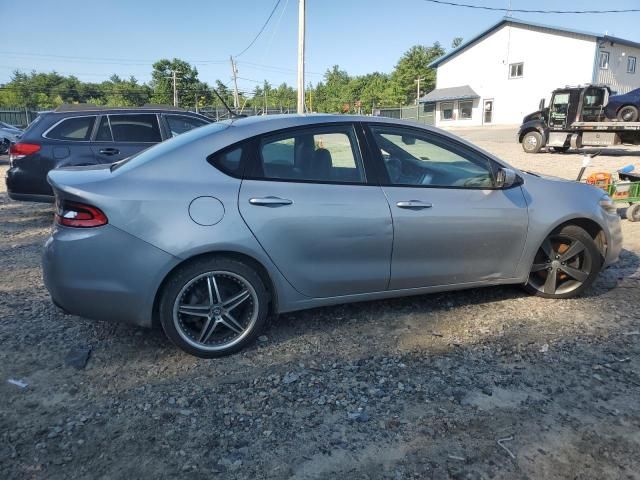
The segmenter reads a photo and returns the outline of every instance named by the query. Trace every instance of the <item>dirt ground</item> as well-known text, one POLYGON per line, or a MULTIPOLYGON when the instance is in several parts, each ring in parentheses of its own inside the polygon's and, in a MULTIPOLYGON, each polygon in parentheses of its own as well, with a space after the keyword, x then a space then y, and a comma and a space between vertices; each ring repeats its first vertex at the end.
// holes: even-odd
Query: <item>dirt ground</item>
MULTIPOLYGON (((555 301, 529 297, 516 287, 498 287, 333 307, 283 315, 272 322, 257 344, 234 356, 208 361, 195 359, 175 349, 160 333, 64 315, 52 305, 42 282, 39 255, 52 221, 51 206, 9 202, 2 181, 0 193, 0 478, 108 478, 369 479, 522 478, 639 479, 640 475, 640 226, 623 220, 624 250, 619 263, 604 272, 583 298, 555 301), (86 368, 78 370, 65 364, 66 355, 75 347, 92 348, 86 368)), ((580 170, 580 153, 526 155, 516 143, 514 129, 493 128, 455 131, 520 168, 571 178, 580 170)), ((590 171, 610 170, 632 163, 640 168, 640 149, 618 149, 601 154, 590 171)), ((0 159, 0 174, 7 169, 6 157, 0 159)))

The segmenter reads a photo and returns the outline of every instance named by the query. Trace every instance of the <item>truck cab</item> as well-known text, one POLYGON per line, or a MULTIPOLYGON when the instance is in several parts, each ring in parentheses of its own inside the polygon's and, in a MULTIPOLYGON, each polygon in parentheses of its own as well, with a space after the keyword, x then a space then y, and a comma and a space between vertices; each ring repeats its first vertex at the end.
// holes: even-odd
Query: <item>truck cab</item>
MULTIPOLYGON (((583 125, 587 123, 592 124, 606 121, 604 110, 612 93, 609 87, 604 85, 586 85, 580 86, 559 88, 552 92, 549 107, 545 108, 545 100, 541 99, 539 110, 524 117, 519 133, 519 141, 527 153, 536 153, 545 146, 550 147, 555 151, 566 151, 571 147, 580 148, 583 144, 583 125)), ((603 146, 603 144, 589 137, 589 141, 596 141, 595 145, 603 146)))

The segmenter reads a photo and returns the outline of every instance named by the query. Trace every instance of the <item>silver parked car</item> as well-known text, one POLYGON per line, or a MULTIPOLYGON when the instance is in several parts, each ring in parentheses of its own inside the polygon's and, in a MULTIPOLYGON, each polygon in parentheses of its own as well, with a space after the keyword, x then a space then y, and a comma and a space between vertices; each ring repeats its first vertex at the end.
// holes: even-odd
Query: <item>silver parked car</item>
POLYGON ((17 142, 21 135, 22 135, 24 131, 16 127, 7 123, 0 121, 0 155, 8 153, 11 144, 17 142))
POLYGON ((619 220, 610 199, 595 187, 518 171, 504 162, 458 138, 440 130, 389 119, 353 116, 292 115, 238 119, 206 126, 167 141, 114 165, 63 168, 48 173, 57 199, 56 222, 43 254, 44 280, 54 302, 68 312, 95 319, 130 322, 145 327, 160 323, 169 338, 184 351, 205 358, 234 352, 256 339, 268 315, 327 305, 500 284, 521 284, 532 294, 550 298, 565 298, 580 294, 591 285, 600 270, 618 259, 622 241, 619 220))

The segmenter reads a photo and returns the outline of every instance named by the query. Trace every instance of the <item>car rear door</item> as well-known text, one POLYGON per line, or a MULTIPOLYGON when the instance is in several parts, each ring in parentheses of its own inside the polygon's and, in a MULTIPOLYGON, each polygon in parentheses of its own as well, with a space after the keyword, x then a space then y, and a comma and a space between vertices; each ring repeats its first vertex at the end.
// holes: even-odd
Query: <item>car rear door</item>
POLYGON ((246 173, 240 189, 239 204, 240 213, 259 242, 278 268, 296 290, 309 297, 329 297, 385 290, 388 283, 393 232, 388 205, 381 188, 368 182, 355 128, 353 124, 328 124, 289 130, 260 138, 256 143, 255 162, 246 173))
POLYGON ((94 154, 100 163, 112 163, 128 157, 162 141, 162 137, 159 126, 158 115, 154 113, 120 113, 114 114, 102 115, 92 146, 94 154))
POLYGON ((381 173, 384 193, 388 199, 393 219, 394 235, 390 289, 399 289, 472 283, 513 277, 524 248, 528 225, 527 205, 520 186, 507 189, 494 188, 494 166, 487 157, 471 148, 437 133, 415 128, 381 125, 371 125, 370 139, 381 173))

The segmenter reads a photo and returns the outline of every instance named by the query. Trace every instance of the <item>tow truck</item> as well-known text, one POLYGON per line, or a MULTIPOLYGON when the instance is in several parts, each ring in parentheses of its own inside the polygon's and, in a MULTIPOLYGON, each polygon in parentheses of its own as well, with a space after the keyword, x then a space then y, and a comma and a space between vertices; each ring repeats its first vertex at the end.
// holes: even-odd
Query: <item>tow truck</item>
POLYGON ((579 149, 585 146, 602 147, 624 144, 640 145, 640 122, 627 122, 607 119, 604 113, 604 109, 612 92, 607 85, 589 84, 580 86, 569 86, 552 91, 549 107, 545 108, 545 98, 541 99, 538 111, 525 116, 518 132, 518 139, 526 153, 538 153, 545 147, 553 152, 565 152, 572 148, 579 149))

